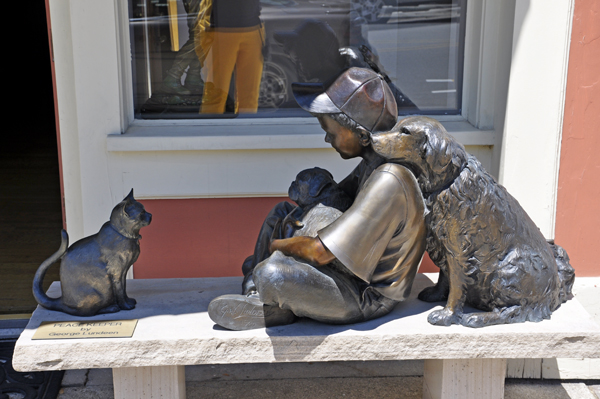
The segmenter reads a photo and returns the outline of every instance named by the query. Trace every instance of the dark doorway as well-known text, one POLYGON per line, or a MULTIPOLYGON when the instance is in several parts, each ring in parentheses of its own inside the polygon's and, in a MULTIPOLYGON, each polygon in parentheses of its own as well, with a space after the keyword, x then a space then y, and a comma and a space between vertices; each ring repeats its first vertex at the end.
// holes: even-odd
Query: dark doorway
MULTIPOLYGON (((45 5, 43 1, 29 3, 25 8, 19 1, 7 4, 9 11, 4 13, 18 19, 17 25, 22 27, 16 36, 4 43, 6 68, 3 80, 5 84, 3 126, 0 136, 0 315, 32 312, 36 304, 31 292, 33 276, 39 264, 59 248, 62 217, 59 166, 54 111, 51 68, 45 5)), ((46 278, 45 286, 58 278, 58 267, 52 267, 46 278)))

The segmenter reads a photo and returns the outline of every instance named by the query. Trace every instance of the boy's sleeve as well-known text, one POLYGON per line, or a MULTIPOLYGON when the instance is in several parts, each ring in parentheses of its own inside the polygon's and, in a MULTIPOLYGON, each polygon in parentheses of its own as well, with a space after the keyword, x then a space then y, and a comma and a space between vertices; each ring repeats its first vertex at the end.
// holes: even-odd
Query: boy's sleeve
POLYGON ((364 281, 369 282, 388 244, 399 227, 406 219, 407 208, 404 187, 393 173, 386 171, 384 165, 373 172, 356 198, 353 204, 341 217, 317 233, 326 248, 349 270, 364 281))

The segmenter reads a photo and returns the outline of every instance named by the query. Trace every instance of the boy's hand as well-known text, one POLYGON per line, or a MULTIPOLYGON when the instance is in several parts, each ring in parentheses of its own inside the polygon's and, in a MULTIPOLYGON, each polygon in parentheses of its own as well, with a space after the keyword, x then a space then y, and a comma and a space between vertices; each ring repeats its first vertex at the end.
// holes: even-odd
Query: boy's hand
POLYGON ((322 243, 318 237, 313 237, 299 236, 286 239, 276 239, 271 241, 270 246, 271 253, 277 250, 281 251, 283 254, 304 260, 311 265, 318 267, 329 263, 335 259, 335 257, 322 243))

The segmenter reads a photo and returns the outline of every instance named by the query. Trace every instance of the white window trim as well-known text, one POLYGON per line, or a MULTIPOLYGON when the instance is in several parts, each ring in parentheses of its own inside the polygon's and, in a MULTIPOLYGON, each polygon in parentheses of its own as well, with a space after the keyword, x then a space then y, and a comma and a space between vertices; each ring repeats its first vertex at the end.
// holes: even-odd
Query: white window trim
MULTIPOLYGON (((132 121, 125 134, 110 134, 107 139, 107 151, 112 152, 228 150, 254 150, 267 149, 271 150, 306 149, 330 149, 330 145, 324 142, 324 134, 315 118, 274 118, 272 119, 245 119, 242 126, 238 123, 197 123, 185 120, 167 121, 132 121)), ((493 145, 496 141, 495 131, 477 129, 460 117, 440 117, 447 130, 460 141, 469 145, 493 145)))

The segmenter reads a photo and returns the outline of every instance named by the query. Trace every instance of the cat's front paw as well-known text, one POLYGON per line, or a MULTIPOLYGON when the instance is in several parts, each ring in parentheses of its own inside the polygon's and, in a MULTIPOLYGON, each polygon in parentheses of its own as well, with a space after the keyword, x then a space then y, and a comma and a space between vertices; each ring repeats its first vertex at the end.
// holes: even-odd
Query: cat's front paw
POLYGON ((449 309, 445 308, 440 310, 436 310, 432 312, 428 315, 428 322, 434 325, 449 326, 452 324, 459 324, 461 320, 461 317, 449 309))
POLYGON ((111 305, 98 311, 98 314, 102 314, 113 313, 119 312, 121 310, 119 306, 116 304, 112 304, 114 305, 111 305))
POLYGON ((123 310, 131 310, 135 308, 136 301, 134 299, 130 298, 126 298, 122 303, 119 303, 119 307, 123 310))

